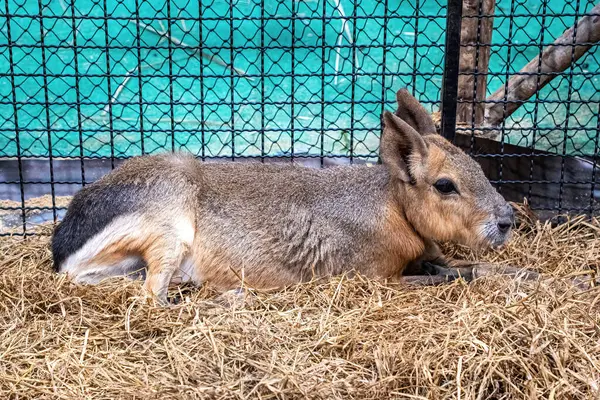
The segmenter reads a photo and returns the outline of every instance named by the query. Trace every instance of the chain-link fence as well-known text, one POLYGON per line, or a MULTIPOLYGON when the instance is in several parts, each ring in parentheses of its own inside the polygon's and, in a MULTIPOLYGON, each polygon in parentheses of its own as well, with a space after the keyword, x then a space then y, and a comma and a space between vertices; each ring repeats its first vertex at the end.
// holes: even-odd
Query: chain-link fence
POLYGON ((599 196, 597 171, 600 113, 600 70, 598 46, 600 39, 600 5, 589 1, 542 0, 538 1, 493 0, 462 0, 462 18, 460 72, 458 80, 458 106, 456 132, 471 136, 470 142, 463 137, 463 146, 473 152, 482 163, 487 174, 507 198, 518 201, 528 198, 532 207, 547 215, 568 212, 591 215, 597 213, 599 196))
MULTIPOLYGON (((568 154, 593 159, 598 153, 598 52, 595 43, 579 58, 509 115, 509 94, 498 100, 488 99, 542 51, 595 6, 588 1, 543 0, 539 1, 498 0, 491 11, 487 0, 476 0, 474 10, 463 11, 463 28, 473 21, 474 44, 445 46, 448 5, 445 0, 270 0, 178 0, 162 1, 4 0, 0 12, 0 165, 0 213, 5 225, 27 231, 27 223, 63 215, 65 197, 110 170, 127 157, 168 150, 186 150, 202 158, 311 158, 322 165, 331 160, 377 160, 381 112, 395 107, 394 93, 407 86, 432 113, 445 108, 440 103, 446 55, 473 49, 473 67, 459 75, 457 141, 474 153, 487 152, 487 171, 496 184, 517 183, 516 196, 535 196, 535 185, 542 189, 558 182, 562 194, 570 184, 568 154), (558 178, 537 178, 534 149, 559 155, 558 178), (502 120, 491 125, 479 117, 492 104, 500 104, 502 120), (510 181, 511 158, 530 170, 510 181), (510 153, 511 145, 519 146, 519 156, 510 153), (486 135, 498 140, 481 142, 486 135), (491 39, 485 38, 491 24, 491 39)), ((586 194, 586 204, 537 204, 542 208, 594 212, 595 164, 591 164, 590 175, 574 183, 586 194)))

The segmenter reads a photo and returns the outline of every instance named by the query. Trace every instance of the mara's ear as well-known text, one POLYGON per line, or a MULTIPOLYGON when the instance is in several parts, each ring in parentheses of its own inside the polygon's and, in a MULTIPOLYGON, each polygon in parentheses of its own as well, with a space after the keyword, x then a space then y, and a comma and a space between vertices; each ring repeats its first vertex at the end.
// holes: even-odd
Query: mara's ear
POLYGON ((384 126, 380 144, 380 157, 383 164, 387 166, 391 174, 402 181, 409 183, 415 183, 417 174, 419 176, 428 153, 428 148, 423 138, 407 123, 390 112, 385 111, 383 115, 383 120, 384 126))
POLYGON ((397 91, 396 98, 398 108, 394 114, 403 120, 419 133, 422 135, 435 134, 437 133, 435 126, 430 114, 425 109, 416 98, 413 97, 405 87, 397 91))

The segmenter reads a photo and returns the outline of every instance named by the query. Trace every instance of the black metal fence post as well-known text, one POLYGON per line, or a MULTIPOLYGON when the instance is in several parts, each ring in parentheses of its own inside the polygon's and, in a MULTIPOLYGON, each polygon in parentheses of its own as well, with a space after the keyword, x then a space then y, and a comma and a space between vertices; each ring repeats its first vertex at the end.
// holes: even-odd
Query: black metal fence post
POLYGON ((447 8, 446 31, 444 58, 444 68, 441 101, 441 132, 444 137, 453 142, 455 136, 456 126, 457 99, 459 70, 460 48, 461 23, 462 15, 462 0, 449 0, 447 8))

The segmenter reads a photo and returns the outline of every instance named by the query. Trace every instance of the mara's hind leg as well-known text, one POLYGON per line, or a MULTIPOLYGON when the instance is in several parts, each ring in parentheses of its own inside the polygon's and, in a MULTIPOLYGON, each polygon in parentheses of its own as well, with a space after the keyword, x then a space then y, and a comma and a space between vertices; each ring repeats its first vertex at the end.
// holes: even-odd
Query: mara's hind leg
POLYGON ((59 267, 59 272, 67 273, 75 282, 88 283, 97 283, 106 277, 127 275, 138 272, 137 276, 145 276, 144 288, 150 294, 156 297, 161 303, 165 303, 168 285, 189 250, 194 237, 194 228, 191 222, 177 215, 176 222, 166 221, 166 217, 160 220, 145 218, 139 215, 129 215, 117 219, 64 261, 59 267))
POLYGON ((189 253, 189 245, 176 237, 168 237, 164 236, 156 239, 152 245, 148 247, 144 255, 144 258, 147 264, 147 273, 144 288, 147 294, 153 297, 161 304, 167 304, 167 293, 169 285, 175 274, 180 267, 184 259, 189 253))

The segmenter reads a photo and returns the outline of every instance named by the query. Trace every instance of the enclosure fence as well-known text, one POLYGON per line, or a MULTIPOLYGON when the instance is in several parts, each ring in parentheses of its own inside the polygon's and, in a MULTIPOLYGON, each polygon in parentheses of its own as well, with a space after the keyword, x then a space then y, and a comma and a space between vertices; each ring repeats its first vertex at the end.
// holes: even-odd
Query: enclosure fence
POLYGON ((61 219, 69 196, 133 156, 183 149, 209 161, 214 159, 299 162, 321 166, 344 163, 377 162, 382 111, 395 109, 395 91, 406 86, 436 118, 441 133, 471 154, 480 162, 489 178, 510 201, 527 200, 539 212, 597 214, 598 176, 596 169, 600 132, 599 61, 600 9, 590 1, 438 0, 240 0, 158 1, 136 0, 4 0, 0 12, 0 232, 28 234, 37 222, 61 219))

